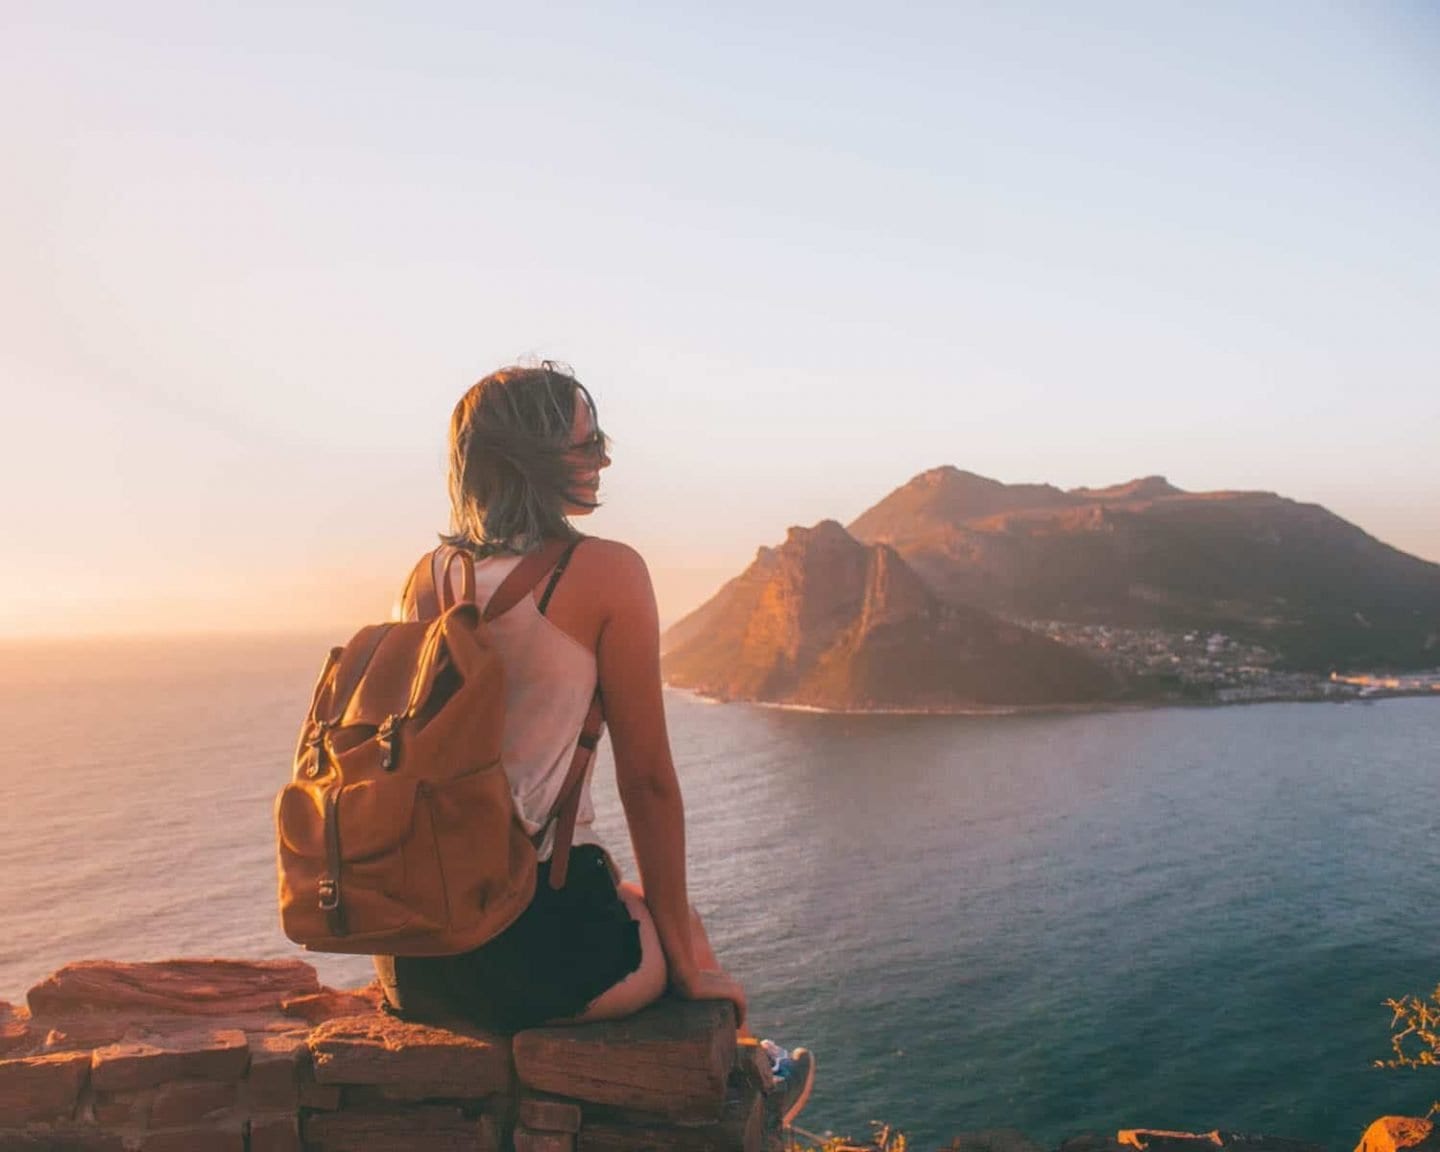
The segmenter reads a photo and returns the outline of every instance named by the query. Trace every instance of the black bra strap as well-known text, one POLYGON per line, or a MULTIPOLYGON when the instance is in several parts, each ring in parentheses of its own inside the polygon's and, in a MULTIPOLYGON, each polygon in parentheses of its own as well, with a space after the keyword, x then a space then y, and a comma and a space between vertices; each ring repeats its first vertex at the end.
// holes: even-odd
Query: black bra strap
POLYGON ((539 614, 544 615, 551 597, 560 578, 566 569, 575 550, 581 539, 576 539, 569 544, 555 564, 550 577, 539 601, 537 606, 539 614))

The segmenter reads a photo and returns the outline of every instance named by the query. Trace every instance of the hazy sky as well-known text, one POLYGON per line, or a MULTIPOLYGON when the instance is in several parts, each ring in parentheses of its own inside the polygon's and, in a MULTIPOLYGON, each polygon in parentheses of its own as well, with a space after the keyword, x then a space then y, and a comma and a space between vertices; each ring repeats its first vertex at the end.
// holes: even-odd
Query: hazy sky
POLYGON ((1433 4, 1218 3, 489 5, 25 4, 1 5, 0 372, 4 425, 0 634, 357 625, 386 611, 396 583, 445 522, 443 443, 450 408, 468 383, 499 364, 535 354, 568 360, 596 395, 615 456, 591 530, 634 542, 649 558, 667 619, 693 606, 793 523, 850 519, 917 472, 947 462, 1004 481, 1098 486, 1159 472, 1184 489, 1259 488, 1323 504, 1398 547, 1440 561, 1440 10, 1433 4))

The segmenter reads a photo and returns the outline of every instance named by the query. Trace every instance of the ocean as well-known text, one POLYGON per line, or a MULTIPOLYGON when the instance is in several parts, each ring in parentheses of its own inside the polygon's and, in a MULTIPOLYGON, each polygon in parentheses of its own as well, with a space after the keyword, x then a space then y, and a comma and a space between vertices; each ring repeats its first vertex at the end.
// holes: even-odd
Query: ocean
MULTIPOLYGON (((729 969, 747 985, 757 1032, 816 1050, 820 1075, 804 1127, 863 1136, 873 1120, 901 1128, 916 1148, 937 1148, 960 1130, 1014 1126, 1048 1145, 1077 1132, 1137 1126, 1258 1132, 1307 1139, 1347 1152, 1377 1115, 1422 1112, 1440 1095, 1440 1071, 1405 1073, 1371 1067, 1388 1053, 1388 998, 1440 984, 1440 704, 1432 700, 996 716, 841 716, 712 703, 669 692, 666 709, 687 806, 691 892, 729 969)), ((67 961, 213 955, 263 958, 304 956, 279 933, 275 909, 271 810, 327 639, 292 638, 10 643, 0 648, 0 780, 0 999, 20 1002, 27 988, 67 961)), ((630 857, 607 752, 599 763, 596 797, 601 829, 628 869, 630 857)), ((325 981, 342 987, 369 980, 364 959, 311 956, 325 981)))

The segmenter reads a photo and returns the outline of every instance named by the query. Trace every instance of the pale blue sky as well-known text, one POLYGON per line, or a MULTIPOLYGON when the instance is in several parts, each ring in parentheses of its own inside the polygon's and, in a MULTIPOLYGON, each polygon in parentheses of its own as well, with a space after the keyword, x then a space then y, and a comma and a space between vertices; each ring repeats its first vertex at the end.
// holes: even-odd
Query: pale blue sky
POLYGON ((10 4, 0 10, 1 131, 8 175, 0 185, 0 376, 6 399, 0 634, 90 629, 227 628, 357 623, 376 610, 444 520, 443 449, 449 407, 474 377, 525 354, 567 359, 595 393, 616 449, 594 530, 634 542, 650 558, 667 618, 692 606, 792 523, 851 518, 918 471, 946 462, 1003 480, 1098 486, 1158 471, 1185 489, 1260 488, 1322 503, 1397 546, 1440 561, 1440 10, 1432 4, 779 5, 254 6, 10 4))

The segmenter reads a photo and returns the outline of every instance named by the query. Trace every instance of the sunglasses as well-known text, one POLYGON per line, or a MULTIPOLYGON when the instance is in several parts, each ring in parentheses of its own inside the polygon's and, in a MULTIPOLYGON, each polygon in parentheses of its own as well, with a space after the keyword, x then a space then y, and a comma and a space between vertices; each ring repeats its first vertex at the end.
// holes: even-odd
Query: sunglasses
POLYGON ((568 445, 566 452, 588 457, 599 458, 606 455, 606 437, 598 431, 585 439, 568 445))

